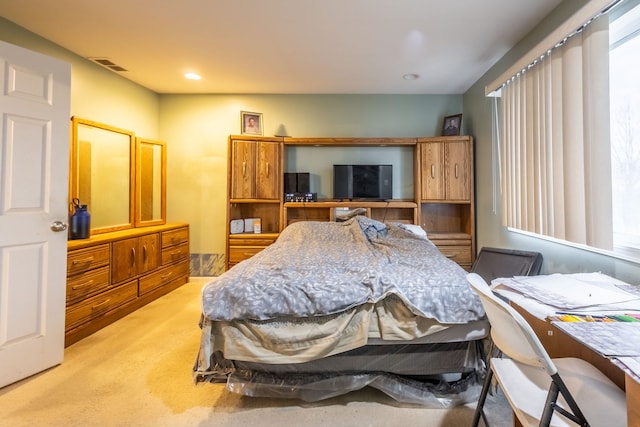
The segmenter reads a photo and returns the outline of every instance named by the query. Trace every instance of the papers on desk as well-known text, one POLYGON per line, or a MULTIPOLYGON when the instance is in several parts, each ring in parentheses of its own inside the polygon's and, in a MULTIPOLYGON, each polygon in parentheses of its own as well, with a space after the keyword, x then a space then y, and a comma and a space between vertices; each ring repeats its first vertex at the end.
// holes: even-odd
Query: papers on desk
POLYGON ((640 322, 616 322, 612 323, 592 322, 563 322, 555 321, 551 323, 578 341, 600 354, 608 358, 616 365, 636 381, 640 381, 640 322))
POLYGON ((640 382, 640 357, 619 357, 611 359, 614 364, 620 368, 626 373, 632 377, 635 381, 640 382))
POLYGON ((552 324, 567 334, 590 348, 601 355, 608 357, 621 356, 640 357, 640 322, 566 322, 554 321, 552 324))
POLYGON ((640 285, 632 285, 600 273, 580 273, 576 274, 555 274, 544 276, 528 276, 508 278, 499 278, 492 281, 492 289, 520 306, 541 320, 557 318, 559 314, 579 314, 594 321, 553 321, 552 324, 581 343, 609 359, 637 381, 640 381, 640 322, 619 320, 614 322, 604 321, 596 321, 596 317, 615 318, 627 314, 636 318, 640 313, 640 285))
POLYGON ((580 273, 576 274, 555 274, 543 276, 521 276, 510 278, 500 278, 492 281, 492 288, 503 287, 516 291, 529 298, 533 298, 541 303, 564 310, 572 310, 598 307, 602 308, 627 302, 640 301, 640 288, 634 286, 600 273, 580 273))

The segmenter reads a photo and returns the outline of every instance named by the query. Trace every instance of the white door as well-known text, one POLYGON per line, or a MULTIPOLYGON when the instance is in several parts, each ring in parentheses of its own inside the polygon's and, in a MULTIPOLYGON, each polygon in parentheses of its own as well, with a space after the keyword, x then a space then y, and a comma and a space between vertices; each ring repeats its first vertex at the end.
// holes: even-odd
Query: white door
POLYGON ((67 233, 64 229, 68 216, 68 195, 70 99, 70 64, 0 41, 0 387, 14 382, 62 362, 64 350, 65 295, 67 233))

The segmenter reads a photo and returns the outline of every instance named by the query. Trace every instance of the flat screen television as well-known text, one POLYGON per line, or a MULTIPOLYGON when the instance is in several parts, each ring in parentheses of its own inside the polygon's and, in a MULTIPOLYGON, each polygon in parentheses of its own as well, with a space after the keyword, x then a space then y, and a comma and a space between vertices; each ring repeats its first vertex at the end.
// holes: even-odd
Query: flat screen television
POLYGON ((334 198, 342 200, 386 200, 392 198, 392 165, 333 165, 334 169, 333 183, 334 185, 334 198))

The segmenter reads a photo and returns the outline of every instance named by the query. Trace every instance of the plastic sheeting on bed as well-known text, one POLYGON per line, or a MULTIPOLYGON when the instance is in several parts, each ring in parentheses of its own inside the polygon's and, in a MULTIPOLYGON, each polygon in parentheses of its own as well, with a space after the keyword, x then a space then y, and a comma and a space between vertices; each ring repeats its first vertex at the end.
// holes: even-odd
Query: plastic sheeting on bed
POLYGON ((395 375, 383 372, 328 374, 294 374, 282 376, 252 371, 237 371, 227 376, 226 389, 232 392, 251 397, 285 398, 298 399, 308 402, 314 402, 342 395, 368 386, 380 390, 398 402, 432 408, 449 408, 478 400, 482 385, 478 371, 465 374, 457 381, 447 381, 446 378, 421 379, 395 375))
POLYGON ((480 341, 441 343, 418 345, 414 344, 367 346, 351 351, 310 362, 295 364, 268 364, 227 360, 219 351, 212 354, 209 360, 209 367, 205 370, 202 361, 195 373, 196 382, 226 383, 226 387, 229 391, 252 397, 293 398, 310 402, 327 399, 369 386, 380 390, 399 402, 435 408, 447 408, 477 400, 481 387, 481 378, 484 372, 483 352, 480 341))

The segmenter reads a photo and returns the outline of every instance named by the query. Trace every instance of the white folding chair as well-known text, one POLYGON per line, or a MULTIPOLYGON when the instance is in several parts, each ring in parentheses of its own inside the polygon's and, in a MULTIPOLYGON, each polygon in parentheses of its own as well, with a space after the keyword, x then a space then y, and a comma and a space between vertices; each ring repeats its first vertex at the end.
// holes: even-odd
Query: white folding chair
POLYGON ((477 427, 481 418, 489 426, 483 408, 494 375, 517 418, 523 426, 584 426, 603 427, 626 426, 627 413, 625 393, 600 371, 588 362, 575 358, 563 358, 551 359, 529 324, 515 309, 496 296, 481 276, 471 272, 466 278, 479 295, 491 326, 491 335, 493 342, 506 358, 491 358, 473 421, 473 426, 477 427))

